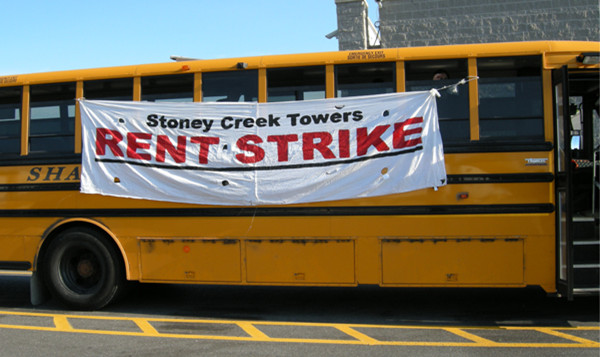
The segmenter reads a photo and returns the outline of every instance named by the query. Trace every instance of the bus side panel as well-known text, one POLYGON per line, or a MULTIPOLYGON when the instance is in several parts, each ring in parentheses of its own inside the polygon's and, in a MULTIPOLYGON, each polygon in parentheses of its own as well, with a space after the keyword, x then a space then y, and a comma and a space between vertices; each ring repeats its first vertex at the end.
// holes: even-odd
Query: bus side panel
POLYGON ((217 283, 222 282, 241 283, 241 254, 240 241, 232 239, 200 239, 196 238, 174 239, 140 238, 139 242, 140 250, 141 274, 141 281, 169 281, 192 282, 212 282, 217 283))
POLYGON ((522 286, 524 282, 524 248, 523 239, 461 238, 443 239, 432 238, 418 239, 404 238, 400 239, 382 239, 382 260, 383 284, 430 285, 456 286, 461 285, 513 285, 522 286))
POLYGON ((248 283, 316 284, 355 284, 355 248, 354 240, 348 239, 315 239, 295 238, 291 239, 247 240, 246 245, 247 277, 248 283))
POLYGON ((0 250, 0 269, 6 269, 10 268, 13 262, 32 262, 27 257, 24 250, 24 236, 0 235, 0 246, 2 247, 0 250))

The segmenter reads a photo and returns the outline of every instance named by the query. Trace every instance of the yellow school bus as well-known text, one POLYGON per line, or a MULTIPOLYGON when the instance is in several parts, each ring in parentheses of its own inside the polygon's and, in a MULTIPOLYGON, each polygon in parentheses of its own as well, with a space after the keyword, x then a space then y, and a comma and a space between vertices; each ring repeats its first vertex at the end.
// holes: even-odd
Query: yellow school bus
POLYGON ((32 301, 38 303, 46 290, 68 307, 95 310, 113 301, 127 281, 208 284, 322 286, 378 285, 384 287, 537 287, 569 297, 579 293, 598 293, 598 65, 599 43, 556 41, 483 44, 365 50, 191 61, 6 76, 0 76, 0 269, 32 271, 32 301), (318 99, 444 88, 437 103, 448 181, 443 187, 375 197, 301 204, 251 207, 183 204, 84 194, 80 193, 82 137, 80 108, 75 98, 132 101, 210 102, 214 101, 269 102, 318 99), (458 87, 454 85, 463 78, 473 79, 458 87))

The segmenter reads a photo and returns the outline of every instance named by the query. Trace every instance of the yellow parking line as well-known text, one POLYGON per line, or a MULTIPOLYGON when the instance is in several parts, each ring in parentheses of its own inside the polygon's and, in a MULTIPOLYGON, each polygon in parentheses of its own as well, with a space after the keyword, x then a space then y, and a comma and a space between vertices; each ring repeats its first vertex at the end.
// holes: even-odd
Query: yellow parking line
POLYGON ((457 328, 444 328, 444 330, 452 333, 481 345, 488 347, 492 347, 497 345, 498 343, 467 332, 461 329, 457 328))
POLYGON ((69 322, 68 321, 67 317, 58 315, 55 315, 53 318, 54 323, 57 329, 61 331, 68 332, 73 330, 73 328, 69 322))
POLYGON ((249 335, 253 338, 261 341, 265 341, 270 340, 270 337, 269 337, 264 333, 254 326, 252 323, 248 322, 244 322, 240 321, 240 322, 235 323, 240 327, 249 335))
POLYGON ((0 311, 0 315, 6 315, 36 317, 51 317, 54 323, 55 327, 20 325, 0 324, 0 328, 45 331, 123 336, 136 336, 168 338, 216 340, 256 342, 331 344, 360 345, 411 346, 460 347, 491 347, 498 348, 502 347, 533 348, 541 347, 550 348, 600 348, 600 343, 568 334, 569 331, 600 331, 600 327, 493 327, 493 329, 535 331, 558 337, 571 342, 565 343, 519 343, 495 342, 465 331, 476 328, 470 327, 420 326, 371 325, 361 324, 315 323, 216 320, 157 318, 95 316, 5 311, 0 311), (424 329, 446 331, 466 339, 470 342, 385 341, 381 341, 356 330, 358 328, 397 329, 424 329), (249 336, 231 336, 160 333, 152 324, 153 322, 187 323, 224 324, 237 325, 249 336), (292 338, 272 338, 260 330, 260 326, 284 326, 327 327, 339 330, 354 339, 292 338), (130 321, 136 324, 140 330, 139 332, 111 330, 81 329, 72 326, 68 319, 78 319, 116 321, 130 321))
POLYGON ((559 337, 565 339, 574 341, 583 344, 588 345, 591 347, 600 347, 600 343, 587 339, 586 339, 561 332, 555 330, 550 328, 537 328, 536 330, 547 334, 559 337))
POLYGON ((145 319, 139 318, 133 318, 132 320, 142 331, 145 335, 154 336, 158 336, 160 335, 156 329, 145 319))
POLYGON ((371 337, 357 331, 351 328, 350 326, 346 325, 334 325, 337 329, 355 338, 361 342, 362 342, 369 345, 375 345, 381 342, 371 337))

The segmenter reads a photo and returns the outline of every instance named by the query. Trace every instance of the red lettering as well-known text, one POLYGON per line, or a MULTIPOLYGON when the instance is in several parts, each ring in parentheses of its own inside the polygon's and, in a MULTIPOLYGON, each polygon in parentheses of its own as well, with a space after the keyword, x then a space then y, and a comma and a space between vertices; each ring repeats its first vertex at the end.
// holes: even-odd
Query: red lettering
POLYGON ((208 164, 208 156, 210 145, 214 145, 219 144, 220 140, 218 137, 191 137, 190 139, 191 143, 200 144, 199 151, 199 164, 208 164))
POLYGON ((349 158, 350 156, 350 131, 348 130, 340 130, 339 133, 339 157, 342 158, 349 158))
POLYGON ((390 150, 386 143, 381 139, 381 135, 391 126, 389 125, 382 125, 374 128, 372 132, 368 133, 368 128, 357 128, 357 155, 360 156, 366 155, 368 150, 370 146, 374 146, 379 152, 390 150))
POLYGON ((318 150, 325 159, 331 159, 335 158, 335 154, 330 150, 328 146, 332 143, 332 137, 330 133, 326 132, 313 132, 309 133, 303 133, 303 156, 304 160, 310 160, 314 159, 314 150, 318 150), (319 142, 315 143, 315 139, 319 139, 319 142))
POLYGON ((405 121, 401 123, 395 123, 394 127, 393 140, 393 146, 395 149, 399 149, 407 147, 415 146, 422 143, 422 139, 420 134, 422 133, 422 127, 405 130, 405 127, 412 124, 416 124, 423 123, 423 117, 413 117, 415 118, 410 118, 405 121), (418 137, 406 140, 406 136, 418 134, 420 135, 418 137))
POLYGON ((177 136, 177 148, 172 144, 168 136, 164 135, 158 135, 157 139, 156 160, 158 162, 165 162, 165 154, 167 151, 176 163, 181 163, 185 162, 186 156, 186 136, 177 136))
POLYGON ((245 135, 237 140, 236 144, 239 149, 245 151, 252 153, 254 155, 250 156, 243 154, 236 154, 236 158, 241 162, 246 164, 260 162, 264 158, 265 154, 264 150, 260 146, 250 143, 252 142, 258 144, 264 142, 259 136, 255 135, 245 135))
POLYGON ((277 144, 278 162, 285 162, 289 160, 288 150, 289 142, 293 142, 298 141, 298 135, 294 134, 287 135, 276 135, 268 136, 267 139, 268 142, 276 142, 277 144))
POLYGON ((114 156, 120 157, 124 157, 122 150, 118 147, 118 143, 123 140, 123 136, 119 131, 103 128, 96 128, 96 156, 105 155, 107 145, 114 156))
POLYGON ((137 140, 149 140, 152 138, 152 134, 148 133, 127 133, 127 157, 131 158, 143 160, 151 160, 152 156, 148 153, 138 153, 137 150, 140 149, 144 150, 150 148, 150 144, 146 142, 140 142, 137 140))

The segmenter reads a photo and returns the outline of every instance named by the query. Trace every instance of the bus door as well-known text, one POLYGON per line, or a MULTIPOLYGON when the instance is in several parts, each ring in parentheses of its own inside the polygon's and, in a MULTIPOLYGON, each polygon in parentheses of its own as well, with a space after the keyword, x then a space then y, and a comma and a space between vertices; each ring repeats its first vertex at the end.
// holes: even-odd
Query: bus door
POLYGON ((598 229, 598 168, 597 164, 600 126, 598 113, 599 87, 599 70, 568 70, 566 66, 553 72, 555 112, 555 147, 557 239, 557 288, 560 295, 572 300, 574 294, 597 294, 600 290, 599 276, 600 266, 599 258, 600 244, 598 229))

